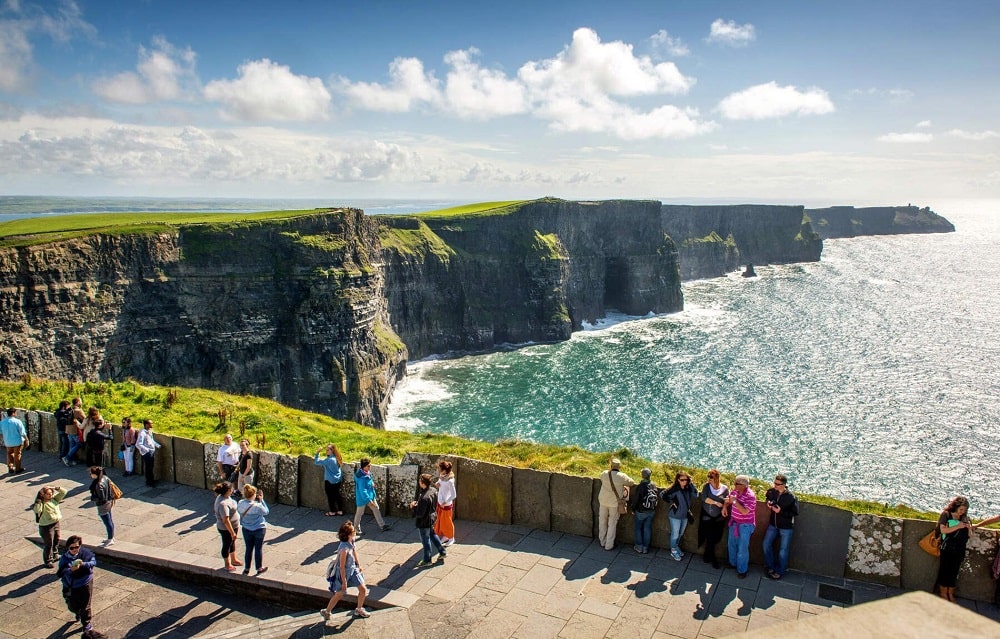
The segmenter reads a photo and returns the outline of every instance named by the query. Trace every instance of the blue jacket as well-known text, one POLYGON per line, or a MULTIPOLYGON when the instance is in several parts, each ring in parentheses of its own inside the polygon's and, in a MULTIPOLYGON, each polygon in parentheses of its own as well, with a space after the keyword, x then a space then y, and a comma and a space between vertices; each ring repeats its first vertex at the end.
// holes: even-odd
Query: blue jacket
POLYGON ((337 484, 341 482, 343 478, 341 468, 336 456, 329 456, 324 459, 320 459, 319 453, 315 453, 314 460, 315 465, 321 466, 324 471, 324 480, 332 484, 337 484))
POLYGON ((72 557, 68 551, 61 556, 56 574, 61 578, 65 587, 70 588, 79 588, 85 586, 93 580, 93 570, 96 566, 97 561, 95 555, 87 548, 81 547, 77 555, 72 557), (71 571, 69 567, 72 562, 79 558, 82 562, 81 566, 75 571, 71 571))
POLYGON ((241 525, 243 529, 253 531, 266 528, 267 523, 265 518, 269 513, 269 509, 263 499, 251 501, 246 499, 241 499, 237 505, 237 511, 239 512, 241 525))
POLYGON ((359 468, 354 474, 355 480, 355 488, 356 506, 363 506, 375 500, 376 496, 373 480, 370 473, 366 472, 359 468))
POLYGON ((25 427, 22 421, 15 417, 7 416, 0 423, 4 445, 11 447, 22 445, 27 437, 25 427))

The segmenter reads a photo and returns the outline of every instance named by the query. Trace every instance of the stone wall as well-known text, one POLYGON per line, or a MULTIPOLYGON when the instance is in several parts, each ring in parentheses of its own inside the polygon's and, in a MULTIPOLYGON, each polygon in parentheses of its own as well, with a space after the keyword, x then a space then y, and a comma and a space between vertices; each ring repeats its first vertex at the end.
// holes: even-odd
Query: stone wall
MULTIPOLYGON (((457 493, 455 519, 513 525, 590 537, 598 535, 597 479, 511 467, 461 457, 408 452, 399 465, 371 466, 380 510, 391 517, 408 517, 419 473, 437 474, 437 461, 445 457, 455 465, 457 493)), ((834 507, 801 502, 791 546, 790 568, 833 578, 847 578, 914 590, 930 591, 936 579, 938 560, 919 549, 916 542, 934 528, 934 522, 856 514, 834 507)), ((327 510, 322 469, 308 456, 293 456, 264 451, 255 451, 256 483, 270 502, 327 510)), ((210 489, 218 479, 214 461, 218 446, 157 433, 156 479, 210 489)), ((1000 531, 983 530, 973 533, 959 578, 958 595, 980 601, 993 601, 995 589, 990 570, 1000 542, 1000 531)), ((33 411, 18 411, 29 430, 29 436, 45 453, 58 454, 58 439, 53 414, 33 411)), ((762 564, 761 542, 767 526, 767 508, 760 502, 757 509, 757 526, 751 541, 751 562, 762 564)), ((670 546, 666 508, 659 508, 654 516, 652 546, 662 548, 670 546)), ((341 490, 346 512, 354 512, 354 463, 344 463, 341 490)), ((620 546, 633 544, 634 517, 628 513, 619 520, 617 541, 620 546)), ((680 544, 684 550, 697 553, 697 524, 688 526, 680 544)), ((725 538, 716 551, 721 561, 727 557, 725 538)), ((691 509, 697 521, 701 508, 697 502, 691 509)))

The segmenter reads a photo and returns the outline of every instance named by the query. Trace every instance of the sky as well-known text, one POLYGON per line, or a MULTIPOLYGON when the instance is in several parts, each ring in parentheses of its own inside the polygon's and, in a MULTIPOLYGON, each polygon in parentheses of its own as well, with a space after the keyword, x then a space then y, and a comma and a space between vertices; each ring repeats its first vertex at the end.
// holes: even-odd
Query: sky
POLYGON ((668 201, 833 204, 933 204, 936 199, 1000 196, 1000 2, 900 0, 818 2, 770 0, 665 0, 506 2, 287 0, 0 0, 0 195, 313 198, 443 198, 474 201, 552 196, 573 199, 642 198, 668 201))

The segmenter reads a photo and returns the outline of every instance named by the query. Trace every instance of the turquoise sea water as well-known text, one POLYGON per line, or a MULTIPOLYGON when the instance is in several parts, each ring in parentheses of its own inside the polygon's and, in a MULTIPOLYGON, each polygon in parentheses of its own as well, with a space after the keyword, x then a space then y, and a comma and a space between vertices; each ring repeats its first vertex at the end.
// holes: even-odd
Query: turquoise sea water
POLYGON ((413 364, 391 407, 390 427, 452 433, 487 440, 515 438, 609 450, 626 447, 655 460, 669 459, 766 478, 779 471, 789 475, 792 490, 939 509, 953 493, 969 495, 975 514, 1000 513, 1000 235, 1000 201, 938 202, 932 207, 956 224, 957 233, 828 240, 820 263, 757 268, 760 278, 749 280, 736 276, 685 283, 685 311, 642 319, 615 317, 610 325, 576 333, 567 343, 523 347, 512 351, 413 364))

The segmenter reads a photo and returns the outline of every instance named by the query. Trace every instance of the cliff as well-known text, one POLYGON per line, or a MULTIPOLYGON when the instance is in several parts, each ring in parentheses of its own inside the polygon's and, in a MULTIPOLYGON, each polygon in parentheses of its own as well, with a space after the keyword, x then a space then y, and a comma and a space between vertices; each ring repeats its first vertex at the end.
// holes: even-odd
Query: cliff
POLYGON ((852 206, 841 206, 806 210, 806 215, 811 219, 813 227, 823 239, 872 235, 954 232, 955 228, 951 222, 934 212, 929 207, 919 208, 913 205, 903 206, 875 207, 856 208, 852 206))
POLYGON ((83 380, 132 378, 149 383, 211 388, 272 398, 287 405, 378 426, 384 423, 387 402, 408 358, 460 351, 483 351, 508 343, 559 341, 612 309, 635 315, 682 310, 681 270, 688 255, 687 276, 706 277, 734 268, 738 259, 764 263, 819 259, 820 243, 803 220, 801 207, 665 207, 656 201, 572 202, 544 199, 471 214, 370 217, 355 209, 332 209, 267 220, 108 230, 42 243, 13 243, 0 249, 0 377, 13 380, 25 373, 41 378, 83 380))
POLYGON ((805 218, 803 206, 744 205, 693 206, 681 205, 662 205, 662 227, 678 244, 682 279, 686 280, 721 276, 735 269, 741 264, 766 264, 819 261, 822 250, 822 241, 805 218))

